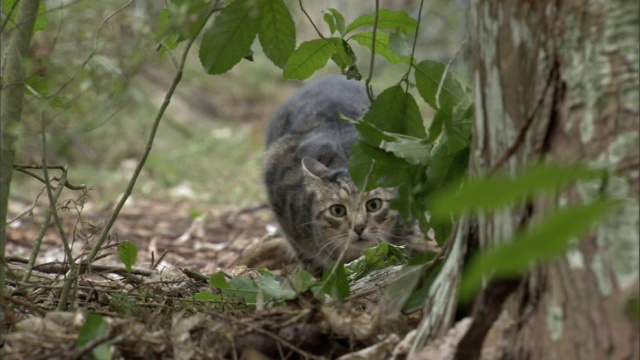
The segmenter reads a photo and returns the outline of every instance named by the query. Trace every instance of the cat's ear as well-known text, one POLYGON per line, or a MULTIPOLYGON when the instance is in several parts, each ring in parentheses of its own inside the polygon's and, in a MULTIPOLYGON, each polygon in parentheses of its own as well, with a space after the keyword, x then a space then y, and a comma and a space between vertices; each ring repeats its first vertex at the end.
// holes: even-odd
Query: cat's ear
POLYGON ((305 173, 315 179, 323 179, 325 175, 329 173, 330 171, 325 165, 316 160, 309 157, 302 157, 302 168, 305 173))

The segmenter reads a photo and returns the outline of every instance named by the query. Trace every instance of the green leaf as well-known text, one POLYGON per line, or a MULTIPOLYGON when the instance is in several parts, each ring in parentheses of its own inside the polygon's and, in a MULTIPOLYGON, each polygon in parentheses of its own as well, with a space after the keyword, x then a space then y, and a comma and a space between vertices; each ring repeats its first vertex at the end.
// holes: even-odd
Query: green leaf
POLYGON ((404 248, 385 242, 383 242, 378 245, 370 248, 364 249, 361 257, 345 265, 345 270, 348 276, 349 281, 353 281, 363 277, 372 272, 378 270, 391 266, 401 265, 406 263, 408 259, 404 252, 404 248))
POLYGON ((598 178, 603 176, 602 170, 596 170, 577 165, 542 164, 531 167, 515 178, 507 175, 497 175, 482 179, 472 180, 461 188, 456 184, 450 186, 434 197, 432 209, 434 215, 448 217, 450 212, 456 215, 466 212, 476 211, 481 209, 488 210, 495 210, 522 200, 536 193, 553 191, 559 187, 578 180, 598 178))
POLYGON ((394 54, 398 55, 399 57, 403 57, 410 58, 412 50, 407 40, 405 35, 398 31, 394 31, 389 38, 389 45, 394 54))
POLYGON ((433 109, 437 110, 444 107, 448 108, 452 108, 458 103, 466 101, 466 96, 462 87, 452 76, 449 72, 446 75, 439 96, 439 107, 436 97, 443 75, 445 69, 445 65, 439 62, 425 60, 415 66, 416 85, 421 96, 433 109))
POLYGON ((369 110, 363 118, 363 121, 370 123, 383 131, 406 135, 417 138, 425 138, 426 134, 422 119, 417 103, 411 94, 405 92, 401 85, 396 85, 384 90, 372 103, 369 110))
POLYGON ((425 165, 429 163, 431 156, 431 147, 423 141, 425 140, 404 138, 399 138, 395 141, 389 142, 383 142, 380 144, 380 148, 392 153, 397 157, 405 160, 409 163, 415 165, 421 164, 425 165))
POLYGON ((220 272, 210 276, 209 281, 209 285, 212 287, 220 289, 226 289, 231 287, 227 280, 225 276, 222 272, 220 272))
POLYGON ((640 299, 636 297, 637 298, 631 298, 626 301, 625 308, 625 312, 628 317, 632 320, 636 322, 640 322, 640 299))
POLYGON ((336 49, 334 43, 329 39, 317 39, 302 43, 291 55, 288 60, 284 72, 284 79, 296 79, 303 80, 311 76, 317 70, 325 66, 330 57, 335 53, 336 49))
POLYGON ((221 74, 229 70, 249 53, 253 41, 258 31, 260 24, 258 17, 258 12, 252 0, 235 0, 226 7, 216 18, 212 26, 205 32, 203 36, 199 54, 201 63, 206 71, 210 74, 221 74))
POLYGON ((338 262, 324 272, 321 280, 317 286, 313 287, 314 292, 316 295, 322 293, 328 294, 332 298, 337 301, 341 301, 350 296, 350 289, 343 262, 338 262))
POLYGON ((221 300, 221 298, 219 295, 215 295, 212 293, 208 291, 203 291, 195 294, 194 297, 195 300, 206 301, 210 301, 221 300))
POLYGON ((239 276, 235 276, 229 283, 230 287, 222 290, 223 295, 228 299, 233 300, 242 301, 249 305, 255 305, 256 303, 258 291, 258 287, 255 281, 250 279, 239 276))
MULTIPOLYGON (((91 341, 97 339, 106 335, 108 330, 108 323, 99 315, 87 313, 85 322, 79 331, 75 347, 76 349, 80 349, 91 341)), ((108 342, 104 342, 92 349, 92 354, 95 360, 106 360, 111 359, 111 355, 108 342)))
MULTIPOLYGON (((415 32, 417 25, 417 20, 411 17, 403 10, 394 11, 382 8, 379 12, 379 15, 377 27, 378 30, 396 30, 405 33, 410 33, 415 32)), ((355 29, 363 27, 373 27, 375 24, 375 13, 360 16, 347 26, 345 33, 349 33, 355 29)))
POLYGON ((358 80, 362 79, 362 75, 359 72, 355 64, 356 60, 356 56, 349 44, 345 40, 341 38, 331 38, 330 40, 334 42, 334 44, 336 51, 331 58, 336 65, 341 69, 342 74, 347 76, 348 79, 353 79, 358 80))
POLYGON ((45 1, 40 1, 38 12, 34 26, 34 33, 36 32, 43 31, 46 29, 48 21, 47 20, 47 11, 45 3, 45 1))
POLYGON ((262 275, 260 280, 257 282, 259 289, 261 289, 263 293, 265 303, 275 299, 277 300, 288 299, 286 300, 294 299, 298 296, 295 291, 283 288, 283 284, 285 280, 285 278, 273 274, 264 270, 260 270, 259 273, 262 275))
POLYGON ((337 10, 333 8, 329 8, 328 10, 330 11, 333 16, 335 20, 335 27, 338 32, 342 35, 346 34, 345 33, 345 20, 342 14, 337 10))
MULTIPOLYGON (((376 35, 376 42, 375 53, 382 56, 387 59, 391 63, 393 64, 402 63, 400 62, 410 64, 412 60, 408 57, 402 57, 395 54, 392 50, 390 46, 390 39, 389 34, 378 32, 376 35)), ((352 36, 351 38, 360 44, 367 47, 372 51, 373 33, 371 32, 362 32, 352 36)))
POLYGON ((408 171, 412 165, 404 161, 385 151, 358 140, 352 149, 349 171, 354 182, 359 188, 367 191, 379 187, 395 187, 401 184, 405 184, 409 181, 408 176, 408 171), (369 176, 373 161, 376 161, 370 176, 369 176), (368 182, 365 183, 369 175, 368 182))
POLYGON ((125 266, 126 270, 130 273, 132 269, 132 266, 136 263, 137 259, 138 249, 136 244, 131 242, 125 241, 119 245, 118 250, 118 256, 125 266))
MULTIPOLYGON (((493 249, 482 252, 473 257, 464 273, 461 284, 460 295, 461 302, 468 302, 482 283, 484 276, 491 276, 497 279, 512 278, 517 277, 526 272, 531 265, 550 259, 565 252, 572 244, 576 237, 587 231, 595 223, 603 218, 613 207, 613 202, 597 201, 587 205, 580 205, 561 209, 544 217, 538 225, 518 235, 510 242, 493 249)), ((496 243, 504 243, 500 241, 496 243)))
POLYGON ((324 13, 323 15, 323 19, 325 22, 329 27, 331 35, 332 35, 335 33, 337 29, 336 28, 335 19, 333 15, 329 13, 324 13))
POLYGON ((296 36, 295 24, 288 9, 283 0, 263 0, 258 2, 260 9, 260 25, 258 33, 260 43, 267 57, 278 67, 283 68, 295 48, 296 36))
POLYGON ((287 279, 291 284, 292 288, 297 292, 300 293, 304 292, 308 290, 313 286, 317 284, 317 280, 313 276, 313 275, 308 272, 304 271, 300 271, 289 275, 287 279))
MULTIPOLYGON (((3 34, 9 29, 9 25, 14 25, 17 18, 20 6, 19 0, 2 0, 1 4, 2 6, 2 10, 0 20, 1 23, 5 24, 6 22, 5 28, 2 29, 3 34), (7 20, 7 16, 9 17, 7 20)), ((44 1, 40 1, 38 12, 34 26, 34 33, 45 30, 47 25, 47 11, 46 6, 44 1)))

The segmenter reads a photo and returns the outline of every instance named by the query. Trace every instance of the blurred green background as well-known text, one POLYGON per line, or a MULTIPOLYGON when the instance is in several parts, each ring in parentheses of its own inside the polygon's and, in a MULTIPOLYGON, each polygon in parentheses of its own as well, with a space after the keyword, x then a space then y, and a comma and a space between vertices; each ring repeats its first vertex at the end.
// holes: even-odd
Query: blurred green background
MULTIPOLYGON (((166 51, 159 49, 156 34, 159 13, 165 5, 162 1, 92 1, 46 0, 47 22, 45 30, 36 33, 32 44, 33 62, 30 66, 31 90, 27 92, 17 164, 41 163, 41 120, 46 125, 48 163, 69 165, 70 181, 91 186, 90 199, 98 203, 116 201, 123 190, 145 147, 151 125, 175 74, 175 69, 166 51), (49 94, 56 93, 56 104, 39 98, 32 93, 49 94)), ((264 202, 265 197, 260 178, 265 128, 273 112, 301 85, 298 81, 282 81, 282 71, 265 58, 257 41, 253 46, 254 62, 243 60, 229 72, 220 76, 208 76, 199 64, 197 44, 192 48, 183 78, 163 119, 147 164, 136 186, 134 195, 160 199, 193 199, 205 206, 227 207, 246 206, 264 202)), ((416 58, 436 60, 446 63, 463 47, 467 34, 468 1, 435 0, 424 3, 416 58)), ((323 12, 330 8, 338 9, 349 22, 361 15, 374 11, 375 1, 334 1, 303 1, 306 10, 322 32, 328 37, 328 27, 322 20, 323 12)), ((378 91, 397 82, 407 70, 406 64, 392 65, 377 56, 374 74, 374 89, 378 91)), ((36 180, 15 172, 11 196, 31 201, 42 187, 36 180)), ((297 25, 297 44, 318 37, 299 7, 298 1, 286 1, 297 25)), ((396 10, 402 9, 417 19, 420 1, 380 1, 380 6, 396 10)), ((463 50, 451 67, 456 76, 469 86, 468 53, 463 50)), ((360 71, 365 75, 369 69, 368 51, 354 42, 360 71)), ((339 69, 331 63, 314 77, 339 73, 339 69)), ((2 32, 3 44, 13 28, 7 25, 2 32)), ((183 50, 180 45, 171 55, 178 58, 183 50)))

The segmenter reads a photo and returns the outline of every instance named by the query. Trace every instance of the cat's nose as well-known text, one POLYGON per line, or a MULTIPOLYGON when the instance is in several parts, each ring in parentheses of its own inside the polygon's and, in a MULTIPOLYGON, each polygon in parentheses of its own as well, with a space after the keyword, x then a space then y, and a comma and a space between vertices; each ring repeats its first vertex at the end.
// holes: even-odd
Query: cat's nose
POLYGON ((367 226, 363 224, 359 224, 354 226, 354 231, 355 231, 357 235, 362 235, 362 234, 366 227, 367 226))

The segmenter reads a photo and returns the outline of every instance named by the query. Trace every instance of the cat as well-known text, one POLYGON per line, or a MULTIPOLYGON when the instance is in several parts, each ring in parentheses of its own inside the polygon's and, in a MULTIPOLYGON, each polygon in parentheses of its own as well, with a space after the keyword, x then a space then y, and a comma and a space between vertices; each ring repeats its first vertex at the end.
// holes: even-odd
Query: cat
POLYGON ((299 262, 316 272, 326 269, 338 260, 349 262, 360 256, 363 249, 377 245, 383 241, 402 245, 409 231, 401 225, 398 212, 389 207, 396 194, 395 189, 379 188, 366 192, 360 192, 350 177, 348 169, 351 150, 358 137, 358 132, 354 125, 339 119, 339 112, 351 119, 358 119, 366 113, 370 102, 364 85, 356 81, 348 80, 341 76, 330 76, 310 83, 302 87, 292 98, 276 111, 267 129, 264 177, 269 202, 285 235, 290 248, 299 262))

